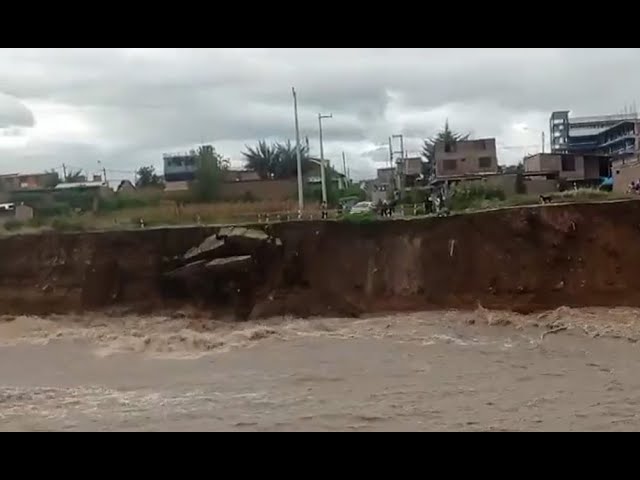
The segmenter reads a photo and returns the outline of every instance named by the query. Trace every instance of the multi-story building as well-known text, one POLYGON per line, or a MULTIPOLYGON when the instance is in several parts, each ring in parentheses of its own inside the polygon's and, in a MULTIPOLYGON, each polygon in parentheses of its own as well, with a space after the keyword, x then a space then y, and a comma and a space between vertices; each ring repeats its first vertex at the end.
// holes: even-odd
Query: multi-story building
POLYGON ((164 168, 164 177, 166 182, 177 182, 194 181, 197 170, 197 158, 195 153, 175 153, 171 154, 163 154, 164 168))
POLYGON ((580 155, 609 155, 613 161, 619 160, 623 161, 637 157, 640 150, 640 119, 636 113, 582 117, 570 117, 569 111, 556 111, 551 114, 550 121, 550 141, 552 153, 560 153, 580 155))
POLYGON ((524 158, 524 172, 525 176, 530 175, 545 176, 552 178, 581 183, 599 183, 602 177, 608 177, 610 174, 610 164, 609 157, 604 155, 581 155, 566 153, 538 153, 524 158))
POLYGON ((396 180, 396 167, 385 167, 383 168, 378 168, 377 171, 376 178, 372 180, 364 182, 364 188, 368 197, 372 202, 377 203, 380 201, 384 201, 389 200, 395 188, 396 180))
POLYGON ((435 146, 435 172, 436 180, 440 179, 444 180, 457 177, 498 174, 498 164, 495 138, 487 138, 474 140, 458 141, 454 143, 437 142, 435 146))
POLYGON ((416 186, 419 178, 421 178, 423 169, 423 162, 421 157, 403 157, 396 160, 397 169, 396 170, 397 188, 401 191, 407 188, 411 188, 416 186))

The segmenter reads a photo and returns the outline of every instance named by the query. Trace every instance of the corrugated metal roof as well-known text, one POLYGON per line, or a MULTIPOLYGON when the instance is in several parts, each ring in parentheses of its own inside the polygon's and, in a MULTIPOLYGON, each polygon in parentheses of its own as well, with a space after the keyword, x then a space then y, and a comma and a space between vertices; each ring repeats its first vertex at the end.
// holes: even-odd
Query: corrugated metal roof
POLYGON ((58 189, 62 189, 83 188, 96 188, 100 187, 105 186, 103 182, 77 182, 73 183, 60 183, 53 188, 58 189))

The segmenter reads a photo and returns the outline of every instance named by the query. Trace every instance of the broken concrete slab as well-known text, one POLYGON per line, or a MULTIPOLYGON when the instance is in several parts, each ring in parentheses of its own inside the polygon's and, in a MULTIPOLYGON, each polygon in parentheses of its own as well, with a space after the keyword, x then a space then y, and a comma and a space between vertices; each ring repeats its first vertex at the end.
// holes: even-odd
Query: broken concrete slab
POLYGON ((241 271, 250 268, 252 261, 252 257, 249 255, 238 255, 240 256, 225 257, 212 260, 206 263, 205 267, 208 271, 216 273, 222 273, 230 271, 241 271))
POLYGON ((189 250, 184 254, 183 258, 187 260, 196 257, 206 253, 214 251, 224 246, 224 240, 220 239, 215 235, 211 235, 202 242, 198 247, 194 247, 189 250))
POLYGON ((244 227, 224 227, 220 229, 217 235, 218 238, 237 237, 242 237, 249 238, 262 241, 266 241, 270 238, 265 232, 261 230, 248 228, 244 227))
POLYGON ((227 252, 225 256, 255 254, 257 250, 265 246, 272 246, 271 237, 263 231, 259 230, 242 227, 233 227, 225 230, 226 236, 224 238, 225 244, 228 248, 227 252))
POLYGON ((206 265, 207 268, 211 268, 217 266, 225 265, 228 264, 241 262, 249 260, 252 258, 250 255, 239 255, 241 256, 236 256, 220 258, 209 261, 206 265))
POLYGON ((206 260, 197 260, 199 261, 192 262, 165 273, 164 276, 171 278, 181 278, 188 277, 201 272, 205 271, 206 260))

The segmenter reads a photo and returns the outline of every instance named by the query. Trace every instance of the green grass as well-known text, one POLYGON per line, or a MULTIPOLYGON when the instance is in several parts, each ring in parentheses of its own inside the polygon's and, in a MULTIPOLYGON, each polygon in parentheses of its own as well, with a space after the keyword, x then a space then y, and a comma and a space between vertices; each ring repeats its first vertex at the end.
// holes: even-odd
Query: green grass
MULTIPOLYGON (((50 217, 39 215, 24 223, 11 218, 0 228, 0 232, 7 234, 51 230, 63 232, 94 230, 112 230, 140 228, 140 217, 144 220, 145 228, 175 225, 192 225, 199 222, 203 224, 229 224, 258 222, 257 212, 268 213, 272 222, 277 220, 277 212, 293 212, 291 218, 295 218, 296 202, 238 202, 198 204, 187 204, 179 209, 171 202, 157 203, 154 198, 149 206, 135 207, 136 201, 132 202, 132 206, 112 211, 105 211, 95 214, 88 212, 80 214, 67 213, 50 217)), ((453 201, 452 213, 470 213, 494 209, 523 206, 540 205, 539 195, 517 195, 504 198, 495 189, 467 188, 453 201)), ((571 203, 607 201, 634 198, 627 195, 591 189, 580 189, 551 193, 552 203, 571 203)), ((363 225, 385 221, 374 212, 359 214, 348 214, 338 219, 342 222, 363 225)), ((413 217, 413 205, 398 205, 397 210, 404 209, 405 217, 413 217)), ((310 205, 307 213, 313 212, 314 219, 319 218, 319 212, 316 205, 310 205)), ((424 215, 421 203, 417 212, 418 216, 424 215)))
POLYGON ((9 231, 13 231, 21 229, 24 225, 21 221, 14 219, 8 219, 3 225, 5 230, 9 231))
MULTIPOLYGON (((455 208, 456 205, 460 207, 461 203, 455 203, 452 211, 461 211, 472 212, 507 207, 530 206, 540 204, 540 195, 530 195, 518 195, 507 197, 503 199, 497 198, 476 198, 462 204, 466 208, 455 208)), ((627 199, 631 198, 629 195, 593 189, 585 188, 576 190, 569 190, 562 192, 556 192, 548 194, 551 199, 552 203, 566 203, 571 202, 575 203, 601 201, 607 201, 627 199)))
POLYGON ((368 224, 376 222, 380 220, 377 215, 373 211, 368 213, 364 213, 348 214, 342 217, 340 221, 347 223, 360 224, 368 224))

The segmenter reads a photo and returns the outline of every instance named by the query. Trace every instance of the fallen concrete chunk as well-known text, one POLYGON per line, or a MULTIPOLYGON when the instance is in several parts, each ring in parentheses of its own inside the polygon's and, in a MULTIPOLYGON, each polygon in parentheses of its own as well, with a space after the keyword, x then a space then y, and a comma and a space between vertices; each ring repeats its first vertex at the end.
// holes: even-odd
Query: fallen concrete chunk
POLYGON ((206 260, 199 260, 177 268, 168 272, 164 274, 167 277, 174 278, 178 278, 191 276, 199 272, 204 271, 206 260))
POLYGON ((217 235, 218 238, 235 237, 242 237, 249 238, 257 240, 265 241, 269 239, 269 237, 264 231, 256 229, 251 229, 244 227, 224 227, 220 229, 217 235))
POLYGON ((236 256, 220 258, 209 261, 204 267, 209 271, 213 271, 216 273, 221 273, 227 271, 235 271, 244 269, 250 266, 252 259, 251 255, 239 255, 241 256, 236 256))
POLYGON ((184 259, 189 259, 218 249, 224 245, 224 240, 218 239, 216 235, 212 235, 204 240, 198 247, 194 247, 187 251, 184 255, 184 259))
POLYGON ((243 227, 239 227, 229 231, 229 235, 224 237, 225 245, 229 249, 225 251, 226 255, 219 255, 219 257, 225 256, 252 255, 256 253, 261 247, 271 245, 269 236, 264 232, 259 230, 249 229, 243 227))
MULTIPOLYGON (((253 229, 245 229, 245 230, 241 235, 241 236, 258 240, 261 240, 265 241, 269 239, 269 237, 264 231, 253 229)), ((236 235, 235 232, 234 235, 236 235)))

